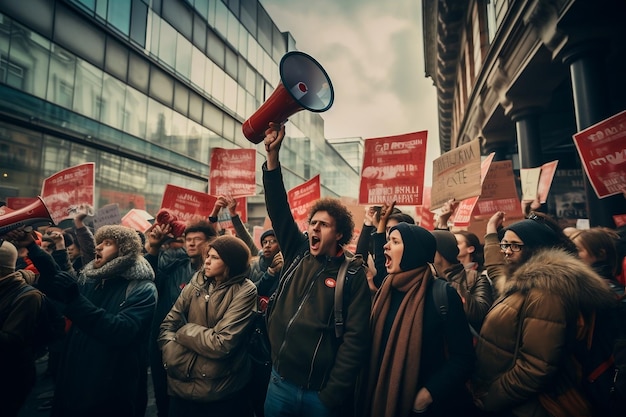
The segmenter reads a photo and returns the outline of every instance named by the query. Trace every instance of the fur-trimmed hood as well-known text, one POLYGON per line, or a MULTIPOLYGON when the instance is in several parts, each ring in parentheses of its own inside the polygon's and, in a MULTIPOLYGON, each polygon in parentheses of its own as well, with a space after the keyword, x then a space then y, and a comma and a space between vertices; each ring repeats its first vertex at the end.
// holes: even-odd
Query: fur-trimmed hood
POLYGON ((502 293, 506 295, 516 292, 527 292, 532 289, 537 289, 561 295, 563 300, 568 300, 568 308, 579 309, 588 311, 601 306, 606 306, 615 301, 615 297, 604 280, 589 266, 574 256, 561 249, 547 249, 539 251, 518 268, 504 284, 502 293))
POLYGON ((150 263, 143 257, 132 254, 116 257, 99 268, 94 268, 94 261, 89 262, 83 269, 80 274, 78 279, 79 283, 83 283, 89 280, 100 280, 109 279, 118 276, 124 279, 131 280, 147 280, 154 281, 155 275, 150 263))

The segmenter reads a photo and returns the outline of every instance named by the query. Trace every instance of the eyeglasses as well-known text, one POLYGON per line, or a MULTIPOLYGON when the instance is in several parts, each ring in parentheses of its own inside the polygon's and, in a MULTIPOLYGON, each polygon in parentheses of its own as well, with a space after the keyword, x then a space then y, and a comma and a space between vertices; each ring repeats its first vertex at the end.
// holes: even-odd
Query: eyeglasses
POLYGON ((513 252, 517 252, 521 251, 524 245, 525 244, 515 243, 500 243, 500 247, 502 251, 507 251, 505 250, 509 249, 513 252))
POLYGON ((269 240, 265 240, 262 242, 262 246, 271 245, 275 244, 276 242, 277 244, 277 240, 273 239, 269 240))

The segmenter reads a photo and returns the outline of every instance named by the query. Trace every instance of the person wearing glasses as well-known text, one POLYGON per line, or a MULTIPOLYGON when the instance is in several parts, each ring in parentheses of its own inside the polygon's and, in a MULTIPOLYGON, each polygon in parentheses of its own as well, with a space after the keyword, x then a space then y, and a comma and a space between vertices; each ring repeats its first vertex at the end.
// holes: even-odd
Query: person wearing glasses
MULTIPOLYGON (((548 403, 559 394, 570 389, 576 390, 573 359, 569 352, 573 347, 578 312, 586 316, 599 307, 608 305, 615 299, 604 282, 590 267, 564 248, 557 233, 542 220, 525 219, 504 227, 505 213, 498 212, 489 220, 485 240, 485 264, 498 289, 499 296, 485 317, 476 346, 476 365, 471 385, 476 405, 482 410, 499 415, 530 416, 548 416, 548 403)), ((585 404, 581 404, 581 415, 592 415, 585 404)))

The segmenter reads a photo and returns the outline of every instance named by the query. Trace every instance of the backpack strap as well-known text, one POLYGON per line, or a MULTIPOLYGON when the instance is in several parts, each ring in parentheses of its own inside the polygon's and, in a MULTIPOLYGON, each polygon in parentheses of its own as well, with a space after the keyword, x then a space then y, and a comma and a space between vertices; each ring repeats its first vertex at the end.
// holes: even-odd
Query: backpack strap
POLYGON ((440 316, 444 322, 447 320, 448 306, 448 298, 446 290, 447 282, 439 277, 435 276, 432 285, 433 285, 432 294, 435 305, 440 316))
POLYGON ((344 331, 343 306, 343 297, 345 280, 348 267, 350 260, 348 257, 345 257, 340 267, 337 275, 334 299, 335 334, 337 338, 342 338, 344 331))

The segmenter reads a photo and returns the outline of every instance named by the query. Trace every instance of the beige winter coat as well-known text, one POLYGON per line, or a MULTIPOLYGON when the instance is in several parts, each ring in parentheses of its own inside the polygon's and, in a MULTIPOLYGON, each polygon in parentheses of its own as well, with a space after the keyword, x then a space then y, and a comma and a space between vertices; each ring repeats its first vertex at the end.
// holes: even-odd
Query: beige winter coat
POLYGON ((253 315, 257 305, 257 293, 255 285, 242 274, 216 286, 206 283, 202 273, 197 273, 184 288, 179 297, 161 325, 159 341, 162 350, 163 364, 168 374, 168 391, 170 395, 189 400, 203 402, 215 401, 242 389, 250 379, 250 362, 245 344, 253 315))

